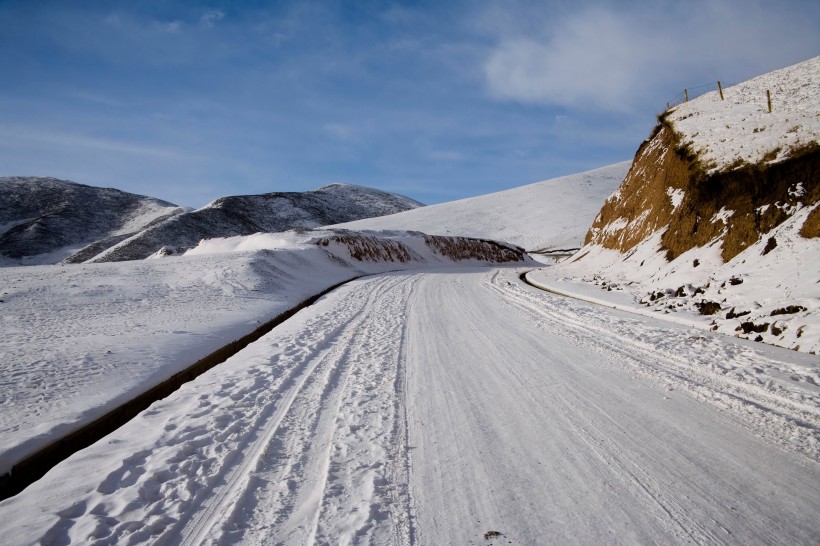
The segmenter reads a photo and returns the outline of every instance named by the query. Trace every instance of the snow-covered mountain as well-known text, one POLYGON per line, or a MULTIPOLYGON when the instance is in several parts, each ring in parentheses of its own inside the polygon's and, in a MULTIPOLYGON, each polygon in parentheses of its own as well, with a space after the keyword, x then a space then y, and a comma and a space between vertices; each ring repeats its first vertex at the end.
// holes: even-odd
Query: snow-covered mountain
POLYGON ((753 79, 724 90, 723 100, 717 90, 664 112, 652 136, 640 146, 625 182, 606 202, 586 236, 584 248, 551 274, 593 281, 610 290, 627 290, 641 305, 664 312, 683 310, 705 317, 713 330, 805 351, 820 351, 820 118, 820 56, 753 79), (767 90, 771 93, 772 111, 767 106, 767 90))
POLYGON ((625 162, 582 173, 548 180, 486 195, 429 206, 392 215, 347 223, 335 227, 359 230, 373 230, 388 229, 415 230, 430 234, 475 237, 509 242, 531 251, 579 248, 589 226, 605 199, 623 180, 631 163, 625 162))
POLYGON ((72 254, 91 257, 102 249, 129 237, 150 225, 180 213, 185 210, 167 202, 110 188, 99 188, 46 177, 0 177, 0 265, 30 265, 44 263, 55 263, 72 254))
POLYGON ((107 262, 142 259, 161 251, 167 254, 177 254, 194 247, 203 239, 244 235, 262 232, 281 232, 291 229, 316 227, 394 213, 424 206, 420 203, 406 197, 370 188, 345 184, 331 184, 312 191, 302 192, 277 192, 258 195, 223 197, 197 210, 178 215, 143 231, 93 257, 90 262, 107 262))

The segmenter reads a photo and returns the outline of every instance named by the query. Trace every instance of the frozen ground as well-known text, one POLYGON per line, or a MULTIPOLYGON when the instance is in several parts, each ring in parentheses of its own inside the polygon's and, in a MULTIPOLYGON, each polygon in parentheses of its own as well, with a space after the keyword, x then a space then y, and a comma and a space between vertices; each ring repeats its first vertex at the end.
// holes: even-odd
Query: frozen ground
POLYGON ((5 544, 278 544, 331 543, 424 544, 649 543, 814 544, 820 531, 817 358, 558 297, 520 283, 520 269, 452 269, 389 274, 358 280, 327 296, 227 361, 153 406, 113 434, 66 460, 21 494, 0 504, 0 526, 5 544), (753 369, 755 381, 735 370, 753 369))
MULTIPOLYGON (((8 472, 14 463, 162 381, 228 343, 248 333, 285 310, 335 284, 360 275, 455 262, 426 246, 423 236, 398 233, 356 237, 350 246, 331 240, 317 247, 316 240, 333 236, 327 231, 268 234, 205 241, 186 256, 120 263, 0 268, 0 475, 8 472), (350 256, 353 248, 366 253, 358 261, 350 256)), ((457 263, 479 263, 471 259, 457 263)))

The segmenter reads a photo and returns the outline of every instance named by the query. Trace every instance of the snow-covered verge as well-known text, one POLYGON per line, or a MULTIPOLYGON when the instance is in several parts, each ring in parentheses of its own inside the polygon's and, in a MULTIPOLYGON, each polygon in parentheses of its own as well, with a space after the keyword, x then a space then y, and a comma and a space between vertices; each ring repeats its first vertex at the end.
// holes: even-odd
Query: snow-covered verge
POLYGON ((668 263, 660 249, 660 232, 653 236, 627 256, 595 245, 584 247, 576 256, 556 265, 531 274, 532 279, 556 290, 627 308, 640 309, 710 330, 815 354, 820 350, 820 238, 805 239, 799 235, 800 227, 814 206, 800 211, 770 233, 778 245, 766 252, 769 239, 760 240, 727 263, 722 262, 719 242, 689 251, 668 263))
POLYGON ((738 336, 804 352, 820 353, 820 239, 800 237, 799 228, 816 205, 800 210, 770 233, 778 244, 767 252, 768 238, 758 241, 727 263, 722 262, 719 242, 690 250, 671 262, 667 262, 660 246, 660 231, 626 255, 595 245, 586 246, 574 256, 556 265, 531 274, 533 279, 559 291, 587 297, 594 293, 596 300, 644 310, 729 335, 738 336))
POLYGON ((573 175, 561 177, 491 194, 429 206, 387 216, 356 221, 336 226, 351 229, 392 229, 415 230, 430 234, 476 237, 509 242, 530 251, 572 249, 580 247, 585 233, 606 197, 614 191, 623 179, 630 165, 630 161, 617 164, 573 175))
POLYGON ((0 473, 7 473, 12 465, 53 441, 164 380, 222 346, 256 329, 259 325, 322 290, 353 277, 392 270, 454 265, 483 265, 527 260, 520 250, 488 242, 453 238, 445 244, 424 235, 404 232, 357 234, 352 232, 323 230, 266 234, 205 241, 184 256, 120 263, 0 268, 0 473))

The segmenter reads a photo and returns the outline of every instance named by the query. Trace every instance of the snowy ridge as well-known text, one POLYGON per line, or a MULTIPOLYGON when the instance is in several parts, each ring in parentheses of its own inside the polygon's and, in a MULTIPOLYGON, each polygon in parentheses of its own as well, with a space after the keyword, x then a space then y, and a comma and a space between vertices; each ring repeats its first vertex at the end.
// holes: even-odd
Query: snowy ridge
POLYGON ((417 233, 395 232, 385 234, 322 230, 253 235, 204 241, 184 256, 119 263, 58 266, 11 267, 0 269, 2 327, 0 340, 0 473, 6 473, 15 462, 133 397, 314 294, 352 277, 394 270, 526 262, 521 250, 489 242, 456 238, 448 240, 452 248, 442 248, 441 241, 417 233))
POLYGON ((343 184, 332 184, 309 192, 279 192, 257 195, 222 197, 197 210, 185 213, 148 228, 91 258, 89 262, 107 262, 143 259, 164 248, 165 254, 178 254, 196 246, 201 240, 244 235, 262 232, 279 232, 299 228, 307 229, 329 224, 394 213, 422 206, 422 204, 409 198, 366 187, 343 184))
POLYGON ((820 183, 817 177, 820 162, 820 57, 756 78, 725 90, 726 101, 709 93, 664 113, 653 136, 641 146, 622 186, 607 199, 587 235, 584 247, 571 259, 542 275, 544 283, 576 283, 569 291, 587 292, 581 285, 589 282, 604 289, 603 299, 620 292, 628 294, 633 304, 666 314, 676 312, 708 329, 810 353, 820 352, 820 183), (778 104, 771 115, 754 100, 768 89, 777 90, 778 104))
POLYGON ((183 212, 184 209, 158 199, 132 194, 109 188, 99 188, 46 177, 1 177, 0 182, 0 265, 31 265, 57 262, 75 253, 87 254, 86 248, 105 248, 128 237, 154 223, 183 212))
POLYGON ((333 226, 359 230, 375 230, 398 229, 419 231, 433 235, 457 235, 483 238, 508 242, 532 251, 578 248, 591 222, 604 200, 621 183, 631 163, 625 162, 582 173, 557 178, 491 194, 434 205, 392 215, 333 226))

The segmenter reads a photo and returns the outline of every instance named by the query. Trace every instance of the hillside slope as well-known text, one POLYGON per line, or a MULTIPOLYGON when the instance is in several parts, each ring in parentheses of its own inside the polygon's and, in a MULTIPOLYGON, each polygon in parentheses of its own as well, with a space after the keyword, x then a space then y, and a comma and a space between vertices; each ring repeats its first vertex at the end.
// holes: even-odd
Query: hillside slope
POLYGON ((491 194, 434 205, 388 216, 347 223, 335 227, 360 230, 382 230, 387 229, 414 230, 437 235, 457 235, 505 241, 532 251, 578 248, 591 222, 604 200, 622 181, 629 167, 629 161, 569 176, 561 177, 491 194))
POLYGON ((182 208, 167 202, 110 188, 99 188, 47 177, 0 177, 0 265, 30 265, 57 262, 91 244, 93 248, 106 248, 140 231, 153 223, 183 212, 182 208))
POLYGON ((725 101, 715 91, 664 112, 652 136, 640 146, 630 171, 620 188, 607 200, 586 236, 583 250, 549 274, 596 282, 609 290, 630 292, 639 304, 664 312, 683 311, 709 318, 713 330, 805 351, 820 351, 820 153, 820 57, 724 89, 725 101), (766 90, 772 91, 773 111, 768 113, 766 90))
POLYGON ((406 197, 370 188, 344 184, 332 184, 309 192, 279 192, 257 195, 222 197, 200 209, 179 215, 152 227, 93 257, 90 262, 106 262, 142 259, 161 251, 170 254, 177 254, 194 247, 203 239, 247 235, 260 232, 281 232, 291 229, 315 227, 393 213, 423 206, 418 202, 406 197))

